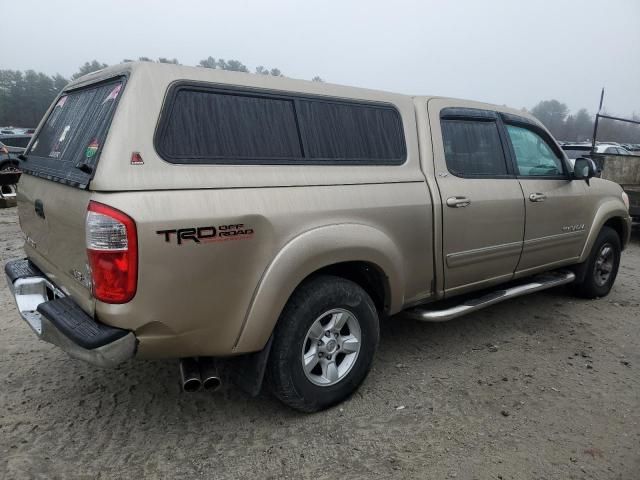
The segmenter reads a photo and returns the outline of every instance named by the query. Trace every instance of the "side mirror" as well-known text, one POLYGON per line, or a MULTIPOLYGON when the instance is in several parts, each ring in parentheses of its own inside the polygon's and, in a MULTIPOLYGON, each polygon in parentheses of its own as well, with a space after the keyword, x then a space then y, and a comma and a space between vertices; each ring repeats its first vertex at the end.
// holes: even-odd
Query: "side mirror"
POLYGON ((573 175, 573 179, 584 179, 589 184, 589 179, 597 175, 597 168, 595 162, 591 159, 583 157, 580 157, 575 160, 573 175))

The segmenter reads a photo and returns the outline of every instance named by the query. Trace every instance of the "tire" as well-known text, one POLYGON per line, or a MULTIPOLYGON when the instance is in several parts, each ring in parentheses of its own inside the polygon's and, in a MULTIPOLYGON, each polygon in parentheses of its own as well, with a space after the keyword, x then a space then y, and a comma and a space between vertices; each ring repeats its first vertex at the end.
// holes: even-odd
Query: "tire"
MULTIPOLYGON (((0 186, 0 191, 3 195, 7 195, 15 193, 15 187, 12 185, 2 185, 4 186, 0 186)), ((16 168, 16 164, 15 164, 10 160, 8 160, 1 163, 0 164, 0 171, 7 170, 11 168, 16 168)))
POLYGON ((621 241, 616 231, 610 227, 604 226, 600 232, 593 246, 589 257, 585 265, 585 272, 583 280, 579 283, 574 284, 574 291, 576 295, 585 298, 595 298, 607 296, 615 281, 619 266, 621 255, 621 241), (607 274, 604 273, 608 270, 607 274))
POLYGON ((337 276, 322 275, 310 278, 297 288, 285 307, 275 328, 272 348, 267 366, 267 381, 273 394, 286 405, 303 412, 315 412, 329 407, 343 400, 355 391, 369 372, 379 340, 379 321, 375 306, 369 295, 356 283, 337 276), (303 364, 306 360, 308 364, 306 371, 303 364))

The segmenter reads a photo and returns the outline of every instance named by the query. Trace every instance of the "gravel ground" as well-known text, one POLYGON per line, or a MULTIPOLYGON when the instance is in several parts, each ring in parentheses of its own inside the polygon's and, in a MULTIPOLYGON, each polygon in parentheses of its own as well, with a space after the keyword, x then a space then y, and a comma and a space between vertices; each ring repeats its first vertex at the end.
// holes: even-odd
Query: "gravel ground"
MULTIPOLYGON (((215 393, 184 394, 179 391, 175 361, 133 361, 114 370, 97 370, 38 340, 18 316, 4 281, 0 290, 0 478, 308 478, 321 479, 348 478, 519 479, 640 479, 640 231, 636 230, 630 247, 625 253, 616 286, 608 298, 592 301, 573 299, 564 287, 517 299, 445 324, 423 324, 397 316, 385 322, 375 366, 360 390, 347 402, 326 412, 307 416, 289 410, 265 393, 252 399, 230 385, 215 393)), ((0 261, 23 256, 15 208, 0 210, 0 261)))

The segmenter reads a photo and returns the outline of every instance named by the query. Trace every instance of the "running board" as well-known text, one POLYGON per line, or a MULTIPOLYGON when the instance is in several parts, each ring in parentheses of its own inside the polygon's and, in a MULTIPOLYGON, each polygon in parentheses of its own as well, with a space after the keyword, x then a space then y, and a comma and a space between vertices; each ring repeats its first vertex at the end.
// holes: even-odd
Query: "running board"
POLYGON ((422 307, 418 307, 405 311, 404 315, 417 320, 428 322, 444 322, 504 301, 510 299, 573 282, 575 279, 575 273, 567 271, 558 271, 543 274, 533 277, 529 283, 519 285, 494 291, 480 297, 467 300, 460 304, 443 310, 427 310, 422 307))

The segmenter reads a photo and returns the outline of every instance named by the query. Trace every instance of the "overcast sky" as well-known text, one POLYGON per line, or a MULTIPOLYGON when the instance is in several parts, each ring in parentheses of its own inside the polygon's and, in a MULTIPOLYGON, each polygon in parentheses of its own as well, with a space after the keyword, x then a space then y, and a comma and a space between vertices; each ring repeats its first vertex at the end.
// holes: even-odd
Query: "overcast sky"
POLYGON ((3 44, 0 69, 30 69, 69 76, 84 62, 95 58, 109 64, 140 56, 177 58, 184 65, 194 65, 207 56, 238 59, 252 69, 259 65, 280 68, 286 76, 309 79, 317 75, 330 82, 408 93, 452 96, 530 108, 541 99, 558 99, 574 110, 585 107, 594 114, 602 85, 606 88, 605 106, 610 114, 627 115, 640 112, 640 0, 555 0, 515 1, 511 0, 421 1, 387 0, 308 0, 304 1, 202 0, 100 0, 0 0, 3 44))

